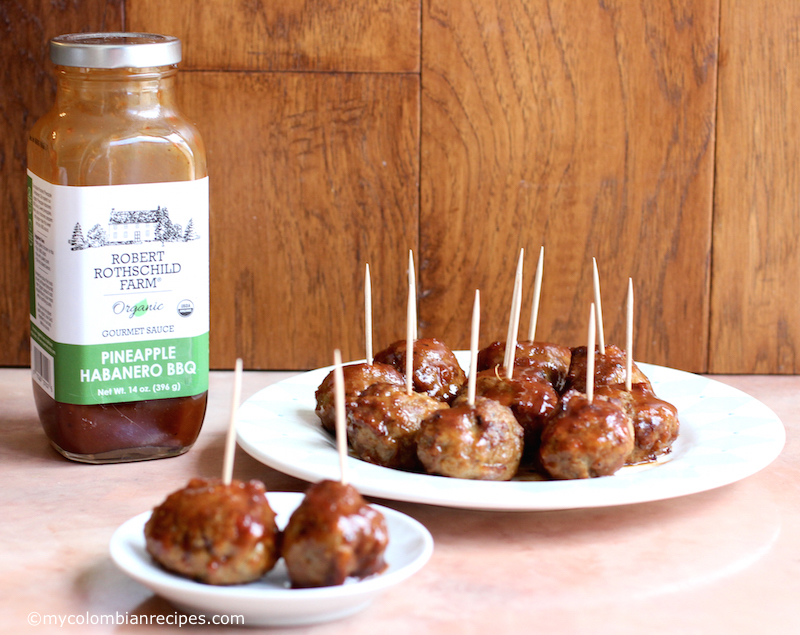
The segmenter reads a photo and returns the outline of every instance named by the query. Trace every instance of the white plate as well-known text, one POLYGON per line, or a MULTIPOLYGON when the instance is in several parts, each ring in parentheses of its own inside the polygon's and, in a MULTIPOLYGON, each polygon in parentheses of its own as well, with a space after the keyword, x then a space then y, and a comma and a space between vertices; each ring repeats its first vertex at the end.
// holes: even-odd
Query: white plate
MULTIPOLYGON (((672 452, 658 463, 642 466, 625 467, 612 476, 585 480, 553 481, 514 480, 507 482, 474 481, 405 472, 381 467, 350 457, 348 478, 362 493, 389 499, 465 508, 493 510, 548 510, 619 505, 677 497, 716 488, 744 478, 764 468, 778 456, 785 442, 785 432, 781 421, 767 406, 739 390, 698 375, 654 365, 638 364, 652 382, 657 395, 678 407, 681 429, 672 452)), ((249 454, 267 465, 290 475, 309 481, 338 478, 339 466, 334 441, 321 427, 315 412, 315 390, 331 369, 327 367, 301 374, 267 387, 251 397, 240 408, 237 426, 238 442, 249 454)), ((468 352, 460 351, 456 353, 463 368, 468 367, 468 352)))
MULTIPOLYGON (((344 585, 309 589, 291 589, 283 559, 261 580, 244 585, 215 586, 199 583, 165 571, 153 561, 145 549, 144 526, 150 515, 148 511, 127 521, 116 530, 110 542, 110 555, 121 570, 137 581, 173 603, 177 607, 191 614, 206 616, 206 623, 211 623, 212 616, 242 616, 245 626, 282 626, 310 624, 342 618, 362 610, 378 595, 417 572, 431 557, 434 542, 426 528, 411 518, 394 510, 375 505, 386 517, 390 539, 385 554, 388 568, 382 573, 363 580, 348 580, 344 585)), ((278 527, 284 528, 292 511, 301 503, 303 495, 298 493, 269 492, 268 499, 277 516, 278 527)))

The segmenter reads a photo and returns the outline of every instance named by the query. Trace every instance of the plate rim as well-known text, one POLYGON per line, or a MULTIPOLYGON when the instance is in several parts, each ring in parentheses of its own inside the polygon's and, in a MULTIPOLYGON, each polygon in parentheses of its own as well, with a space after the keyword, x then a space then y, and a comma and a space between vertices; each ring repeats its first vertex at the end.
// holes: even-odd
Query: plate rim
MULTIPOLYGON (((221 614, 208 607, 209 598, 213 597, 215 601, 234 600, 237 604, 251 603, 259 605, 251 617, 257 613, 262 617, 246 623, 256 625, 269 625, 310 624, 346 616, 367 606, 377 595, 409 578, 423 568, 431 558, 434 548, 433 537, 423 524, 406 514, 388 507, 371 503, 372 507, 384 514, 389 525, 390 545, 392 529, 396 531, 402 526, 418 545, 411 559, 393 569, 391 561, 386 572, 360 580, 352 580, 343 585, 299 589, 258 586, 261 581, 240 585, 218 586, 201 583, 165 570, 146 555, 142 558, 138 552, 144 550, 145 541, 143 527, 153 511, 145 511, 124 521, 113 533, 109 543, 109 555, 117 568, 134 580, 176 605, 209 614, 221 614), (290 611, 304 608, 306 619, 270 620, 268 614, 271 606, 277 604, 290 611), (347 599, 351 604, 332 613, 322 613, 307 610, 309 603, 338 601, 347 599)), ((283 499, 283 505, 292 509, 283 513, 288 515, 302 500, 305 493, 270 491, 266 495, 273 506, 283 499)))
MULTIPOLYGON (((391 500, 465 509, 496 511, 539 511, 612 506, 655 501, 698 493, 733 483, 760 471, 777 458, 785 444, 785 426, 769 407, 743 391, 708 377, 653 364, 636 362, 647 376, 654 375, 653 381, 657 394, 659 386, 678 381, 697 383, 704 390, 712 390, 736 396, 745 403, 758 409, 769 428, 769 449, 751 460, 744 460, 747 469, 723 471, 716 478, 692 484, 683 483, 675 492, 657 479, 655 491, 633 491, 634 495, 612 495, 608 493, 621 490, 621 479, 653 480, 646 472, 664 469, 669 474, 669 464, 681 460, 680 453, 693 453, 704 446, 685 446, 700 429, 681 422, 684 429, 676 444, 676 453, 655 465, 627 467, 612 476, 592 479, 559 481, 553 480, 526 482, 546 491, 534 492, 540 501, 531 500, 530 484, 523 491, 523 500, 509 500, 504 496, 494 496, 522 487, 519 480, 507 482, 471 481, 432 475, 404 472, 367 463, 352 456, 348 457, 349 480, 365 495, 391 500), (472 500, 463 492, 458 496, 437 494, 434 485, 438 483, 469 483, 474 492, 486 492, 477 500, 472 500), (418 486, 418 491, 410 491, 404 486, 387 485, 378 476, 387 469, 411 487, 418 486), (569 494, 576 487, 587 492, 577 504, 569 494), (609 479, 614 479, 615 485, 609 486, 609 479), (565 495, 567 500, 559 501, 559 497, 565 495)), ((248 428, 257 424, 252 419, 268 394, 319 376, 319 382, 334 366, 326 366, 299 374, 262 388, 243 403, 237 417, 237 442, 251 456, 267 466, 294 477, 311 482, 325 478, 336 478, 330 469, 298 464, 290 459, 266 451, 254 442, 248 428)), ((336 452, 332 438, 324 432, 314 416, 320 434, 327 437, 328 452, 336 452)), ((462 366, 468 359, 469 351, 454 351, 462 366)), ((310 396, 311 404, 315 404, 313 386, 310 396)), ((361 363, 365 360, 356 360, 347 364, 361 363)), ((445 490, 455 489, 445 484, 445 490)))

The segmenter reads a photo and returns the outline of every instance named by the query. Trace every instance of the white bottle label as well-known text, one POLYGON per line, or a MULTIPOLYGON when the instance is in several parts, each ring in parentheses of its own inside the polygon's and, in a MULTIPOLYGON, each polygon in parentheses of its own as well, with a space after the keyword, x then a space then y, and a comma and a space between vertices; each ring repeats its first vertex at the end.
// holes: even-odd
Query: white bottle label
POLYGON ((51 184, 28 171, 32 370, 34 379, 55 401, 77 404, 99 404, 196 395, 208 390, 209 272, 208 177, 193 181, 105 186, 64 186, 51 184))

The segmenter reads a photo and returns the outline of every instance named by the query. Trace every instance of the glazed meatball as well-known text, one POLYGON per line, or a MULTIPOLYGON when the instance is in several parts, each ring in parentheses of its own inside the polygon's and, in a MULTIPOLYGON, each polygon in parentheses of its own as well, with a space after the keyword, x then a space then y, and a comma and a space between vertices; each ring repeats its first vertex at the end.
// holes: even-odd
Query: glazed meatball
MULTIPOLYGON (((537 460, 542 429, 559 408, 559 398, 553 386, 542 378, 539 372, 528 367, 517 368, 510 380, 496 368, 478 372, 476 376, 476 396, 486 397, 510 408, 515 418, 524 431, 524 450, 523 457, 526 463, 537 460)), ((459 405, 467 402, 467 388, 465 385, 453 405, 459 405)))
MULTIPOLYGON (((451 349, 435 338, 417 339, 413 345, 413 389, 443 402, 451 403, 466 380, 465 374, 451 349)), ((391 365, 404 375, 406 371, 406 341, 401 339, 375 355, 375 361, 391 365)))
POLYGON ((300 505, 292 514, 284 532, 283 555, 293 587, 319 587, 343 584, 348 577, 363 578, 383 571, 386 567, 384 553, 389 539, 386 521, 381 513, 367 504, 355 488, 336 481, 325 480, 311 486, 300 505))
POLYGON ((406 392, 406 388, 384 383, 378 383, 366 388, 347 410, 347 428, 348 440, 355 455, 363 460, 386 467, 410 470, 421 470, 417 456, 416 445, 416 436, 422 421, 437 410, 448 408, 446 404, 424 394, 406 392))
POLYGON ((417 452, 419 458, 428 473, 457 478, 504 481, 511 479, 517 471, 523 452, 523 430, 509 408, 484 397, 476 397, 475 404, 472 408, 467 403, 448 409, 437 411, 422 423, 417 439, 417 452))
POLYGON ((239 584, 257 580, 273 568, 280 555, 279 532, 275 522, 275 515, 267 500, 265 486, 259 481, 244 482, 235 480, 226 486, 220 479, 212 480, 194 478, 184 488, 169 495, 164 502, 155 508, 145 526, 146 550, 165 569, 198 581, 215 585, 239 584))
MULTIPOLYGON (((514 366, 538 372, 543 379, 551 384, 558 393, 562 391, 570 365, 571 355, 571 348, 551 343, 523 341, 516 344, 514 366)), ((506 343, 497 341, 479 351, 477 359, 477 370, 482 371, 504 366, 504 359, 506 343)))
POLYGON ((602 387, 597 390, 596 394, 621 401, 632 419, 635 440, 633 450, 625 463, 631 465, 652 461, 670 452, 679 432, 679 422, 675 406, 658 398, 648 384, 633 384, 629 393, 624 384, 602 387))
MULTIPOLYGON (((344 387, 345 407, 346 409, 360 393, 371 385, 379 382, 401 386, 405 385, 404 376, 393 367, 389 365, 380 363, 359 363, 342 366, 342 371, 344 387)), ((324 379, 316 391, 316 413, 320 419, 324 429, 335 434, 335 407, 333 370, 324 379)))
POLYGON ((634 436, 630 418, 619 402, 596 397, 590 402, 584 394, 572 390, 564 396, 561 409, 542 431, 540 453, 541 463, 550 476, 557 479, 577 479, 613 475, 625 462, 633 450, 634 436))
MULTIPOLYGON (((599 347, 596 348, 595 359, 594 385, 595 389, 601 386, 625 383, 626 375, 626 352, 615 345, 605 345, 605 354, 601 354, 599 347)), ((572 389, 582 392, 586 392, 587 347, 583 346, 572 349, 571 361, 565 385, 566 390, 572 389)), ((634 363, 632 367, 632 383, 650 385, 649 380, 634 363)))

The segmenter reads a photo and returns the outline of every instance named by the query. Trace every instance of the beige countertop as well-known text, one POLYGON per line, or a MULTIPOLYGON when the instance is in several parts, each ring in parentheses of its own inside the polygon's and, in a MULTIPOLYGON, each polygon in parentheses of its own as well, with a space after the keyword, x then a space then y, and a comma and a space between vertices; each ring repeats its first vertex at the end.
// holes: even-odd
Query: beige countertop
MULTIPOLYGON (((486 512, 377 500, 422 522, 433 535, 435 546, 431 561, 419 572, 354 616, 317 626, 284 629, 294 634, 453 633, 644 634, 673 633, 682 635, 800 633, 800 456, 798 403, 800 399, 800 376, 720 376, 713 378, 743 390, 772 408, 784 423, 788 437, 782 454, 767 468, 739 482, 710 491, 668 500, 606 508, 537 512, 486 512)), ((194 449, 179 458, 96 467, 67 461, 50 448, 37 419, 27 369, 0 369, 0 504, 4 513, 0 522, 0 632, 16 634, 138 632, 175 632, 177 626, 62 626, 30 625, 28 616, 175 615, 177 609, 119 571, 108 556, 108 544, 114 530, 126 520, 153 507, 193 476, 219 476, 232 389, 230 372, 212 372, 207 420, 194 449)), ((234 478, 261 478, 271 491, 302 491, 307 484, 266 467, 237 448, 234 478)), ((293 373, 247 372, 244 377, 242 399, 293 373)), ((206 633, 261 632, 251 629, 202 626, 179 629, 206 633)))

